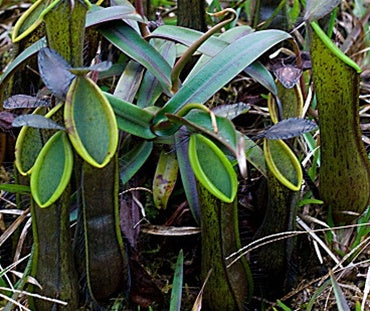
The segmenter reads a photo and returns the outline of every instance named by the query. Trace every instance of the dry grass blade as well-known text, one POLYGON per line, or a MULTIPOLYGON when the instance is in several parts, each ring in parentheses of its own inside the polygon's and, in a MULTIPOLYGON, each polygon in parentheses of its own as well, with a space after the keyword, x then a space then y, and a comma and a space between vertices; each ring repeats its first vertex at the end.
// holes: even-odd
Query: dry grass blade
POLYGON ((26 223, 22 230, 20 237, 19 237, 15 253, 14 257, 14 261, 17 262, 21 254, 21 251, 29 229, 32 223, 32 219, 30 218, 29 218, 26 223))
POLYGON ((148 234, 166 236, 181 236, 199 234, 200 232, 200 228, 198 227, 182 227, 166 226, 154 225, 146 224, 141 226, 141 231, 148 234))
POLYGON ((365 311, 365 305, 370 292, 370 268, 369 266, 367 273, 367 274, 363 296, 361 307, 361 310, 364 311, 365 311))
POLYGON ((29 208, 28 208, 14 221, 0 237, 0 246, 13 234, 15 230, 17 230, 20 225, 24 220, 29 212, 29 208))
MULTIPOLYGON (((333 260, 334 262, 342 268, 342 265, 341 265, 339 260, 338 259, 335 255, 320 238, 306 225, 300 217, 297 217, 297 224, 303 228, 325 251, 333 260)), ((327 229, 330 230, 330 229, 331 228, 327 229)))
POLYGON ((200 311, 202 307, 202 297, 205 286, 212 272, 212 269, 210 269, 201 288, 199 292, 192 308, 192 311, 200 311))
POLYGON ((8 301, 19 307, 22 310, 29 311, 33 311, 32 310, 27 308, 20 303, 13 299, 5 295, 0 293, 0 298, 2 298, 6 301, 8 301))
MULTIPOLYGON (((68 305, 68 303, 64 301, 56 299, 50 298, 37 294, 31 293, 27 291, 21 291, 4 287, 0 287, 0 290, 13 292, 14 293, 22 294, 36 298, 42 299, 48 301, 59 304, 64 306, 68 305)), ((30 310, 26 308, 25 310, 30 310)))

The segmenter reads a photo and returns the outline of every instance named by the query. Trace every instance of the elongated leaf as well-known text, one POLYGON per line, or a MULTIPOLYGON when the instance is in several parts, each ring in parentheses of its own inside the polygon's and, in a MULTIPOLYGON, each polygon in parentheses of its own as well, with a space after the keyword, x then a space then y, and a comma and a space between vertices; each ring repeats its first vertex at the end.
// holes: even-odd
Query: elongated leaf
POLYGON ((15 184, 0 184, 0 190, 13 193, 25 194, 29 194, 30 192, 30 187, 25 185, 15 184))
MULTIPOLYGON (((155 76, 149 71, 146 71, 144 76, 143 81, 140 87, 138 95, 137 104, 138 106, 143 108, 148 107, 154 105, 156 101, 162 93, 162 88, 155 76)), ((172 42, 164 42, 158 49, 160 53, 172 68, 176 59, 176 45, 172 42)))
POLYGON ((254 79, 263 86, 269 91, 276 96, 277 92, 277 88, 274 80, 273 77, 269 71, 260 62, 256 61, 244 69, 245 74, 246 73, 254 79))
POLYGON ((69 68, 68 70, 74 75, 85 75, 91 71, 101 72, 108 71, 112 66, 112 62, 108 61, 102 61, 104 62, 97 63, 93 65, 86 67, 79 67, 69 68))
POLYGON ((93 6, 88 12, 86 16, 86 27, 89 27, 115 20, 129 19, 142 22, 145 22, 143 18, 137 13, 135 9, 132 5, 128 3, 128 5, 110 6, 112 7, 103 8, 99 6, 93 6))
POLYGON ((76 77, 73 82, 68 92, 67 99, 65 105, 64 117, 69 137, 75 149, 83 159, 93 166, 100 168, 105 166, 115 154, 118 142, 118 132, 116 120, 114 113, 107 99, 101 91, 91 79, 84 77, 76 77))
POLYGON ((239 102, 241 103, 222 105, 217 106, 211 110, 219 117, 224 117, 230 120, 231 120, 242 114, 244 114, 250 109, 250 105, 246 104, 247 103, 239 102))
POLYGON ((65 98, 69 87, 75 75, 70 72, 69 70, 71 66, 69 64, 60 54, 53 50, 49 48, 45 47, 40 50, 38 56, 38 65, 41 77, 45 84, 48 89, 56 96, 60 98, 65 98))
POLYGON ((267 30, 249 34, 233 42, 205 64, 201 71, 190 80, 183 84, 179 91, 175 94, 159 112, 156 116, 155 121, 156 124, 166 119, 165 113, 174 113, 186 104, 190 102, 203 103, 207 100, 224 85, 271 47, 280 42, 289 38, 290 34, 277 30, 267 30))
POLYGON ((0 79, 0 91, 2 92, 4 88, 5 84, 5 83, 14 73, 17 68, 21 65, 28 59, 34 55, 41 49, 46 46, 46 39, 42 38, 27 48, 18 55, 9 65, 1 76, 0 79))
POLYGON ((306 119, 298 118, 288 118, 290 119, 285 119, 272 126, 268 129, 261 135, 258 136, 264 137, 268 139, 287 139, 299 136, 303 134, 314 130, 317 128, 317 124, 314 122, 306 119))
POLYGON ((65 130, 65 128, 54 121, 50 119, 40 115, 34 114, 30 114, 28 115, 21 115, 17 117, 13 120, 12 125, 14 127, 19 127, 24 126, 36 128, 51 129, 61 130, 65 130))
MULTIPOLYGON (((243 137, 245 141, 244 143, 246 156, 247 161, 251 163, 260 173, 266 177, 267 177, 267 174, 266 163, 264 159, 264 154, 262 148, 256 144, 253 140, 248 137, 244 135, 243 136, 243 137)), ((239 133, 237 134, 241 135, 243 134, 239 133)))
POLYGON ((341 2, 341 0, 328 0, 324 1, 318 0, 307 0, 306 7, 306 11, 304 16, 304 20, 312 22, 317 20, 325 16, 334 10, 341 2))
POLYGON ((169 65, 160 54, 133 29, 125 24, 115 25, 117 26, 102 29, 101 31, 104 36, 113 44, 123 52, 141 64, 151 72, 160 82, 165 92, 169 95, 171 95, 170 88, 171 90, 171 69, 169 65))
POLYGON ((132 103, 139 88, 141 83, 144 69, 140 64, 136 62, 131 60, 129 61, 118 82, 114 92, 114 96, 115 96, 122 100, 132 103))
POLYGON ((36 97, 23 94, 18 94, 10 97, 6 99, 3 103, 3 108, 8 109, 29 108, 45 107, 50 106, 50 102, 47 100, 40 99, 36 97))
MULTIPOLYGON (((203 34, 202 32, 188 28, 182 27, 181 26, 163 25, 154 30, 152 34, 147 37, 150 38, 159 38, 173 41, 177 43, 180 43, 186 46, 190 46, 200 38, 203 34)), ((214 36, 212 36, 205 42, 199 47, 198 51, 203 54, 210 56, 214 56, 221 50, 227 46, 228 44, 222 40, 214 36)))
POLYGON ((229 203, 233 201, 236 195, 238 182, 236 174, 230 162, 218 147, 209 139, 200 134, 194 134, 190 136, 189 149, 189 160, 194 173, 198 181, 213 195, 222 201, 229 203))
POLYGON ((196 180, 189 161, 188 148, 189 143, 188 138, 189 133, 185 127, 181 127, 175 134, 176 147, 176 151, 182 183, 190 209, 196 222, 200 224, 200 206, 196 180))
MULTIPOLYGON (((120 175, 122 183, 125 184, 128 182, 147 160, 151 153, 153 148, 153 142, 143 140, 143 141, 139 142, 135 142, 135 145, 126 153, 119 159, 120 167, 120 175)), ((122 147, 125 148, 125 146, 122 147)))
POLYGON ((264 139, 264 153, 267 165, 276 178, 285 186, 290 189, 294 191, 298 191, 301 187, 303 176, 302 170, 300 164, 298 160, 294 154, 290 149, 283 141, 279 140, 272 140, 264 139))
MULTIPOLYGON (((225 44, 221 44, 217 41, 217 45, 213 43, 210 47, 214 54, 210 53, 202 55, 196 64, 193 68, 191 72, 187 77, 184 83, 189 80, 193 78, 206 62, 209 60, 210 56, 214 56, 218 53, 224 48, 231 43, 252 32, 251 28, 247 26, 243 26, 230 29, 219 36, 218 39, 227 43, 225 44)), ((256 61, 244 68, 244 72, 249 75, 259 83, 260 83, 273 94, 277 94, 276 86, 273 78, 270 72, 260 62, 256 61)), ((208 44, 208 39, 204 44, 204 45, 208 44)))
POLYGON ((63 132, 57 132, 51 137, 42 149, 36 160, 31 176, 30 182, 32 195, 37 204, 41 207, 47 207, 56 201, 61 195, 68 184, 72 173, 73 163, 73 152, 65 133, 63 132))
MULTIPOLYGON (((252 32, 251 28, 247 26, 240 26, 242 27, 237 27, 230 29, 223 33, 216 39, 224 43, 214 42, 218 44, 211 44, 210 48, 212 51, 212 53, 207 52, 202 55, 189 74, 186 78, 184 82, 185 83, 194 77, 202 68, 208 61, 211 57, 213 57, 220 52, 227 46, 231 43, 252 32)), ((202 45, 206 45, 208 40, 202 45)))
POLYGON ((178 173, 178 164, 175 153, 162 150, 157 166, 155 174, 153 181, 153 199, 155 204, 158 209, 166 209, 168 200, 174 188, 178 173))
POLYGON ((184 251, 180 250, 176 263, 175 270, 171 293, 170 306, 169 310, 172 311, 180 311, 181 309, 182 294, 183 278, 183 263, 184 259, 183 252, 184 251))
POLYGON ((108 93, 104 93, 113 109, 117 117, 117 122, 119 129, 128 133, 141 137, 145 139, 151 139, 157 137, 151 130, 151 124, 153 117, 151 113, 136 106, 128 102, 121 100, 114 96, 108 93))
POLYGON ((350 308, 347 301, 345 296, 334 276, 332 272, 330 274, 330 278, 333 288, 334 293, 335 295, 338 311, 350 311, 350 308))

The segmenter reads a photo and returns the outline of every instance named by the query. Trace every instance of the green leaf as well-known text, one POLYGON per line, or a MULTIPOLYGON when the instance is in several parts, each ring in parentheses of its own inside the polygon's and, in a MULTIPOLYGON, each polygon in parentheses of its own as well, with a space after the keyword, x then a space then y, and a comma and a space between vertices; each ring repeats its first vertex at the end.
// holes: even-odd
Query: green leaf
POLYGON ((219 105, 212 109, 212 112, 216 115, 220 117, 224 117, 230 120, 232 120, 237 117, 248 112, 251 107, 251 106, 245 103, 241 102, 238 102, 240 103, 219 105))
MULTIPOLYGON (((138 93, 137 104, 138 106, 143 108, 154 105, 154 104, 162 93, 162 88, 159 83, 159 82, 156 78, 150 71, 146 71, 141 85, 138 93)), ((176 47, 174 43, 165 41, 158 49, 160 53, 163 57, 168 63, 171 67, 174 65, 176 58, 176 47)))
POLYGON ((292 311, 292 309, 285 305, 282 301, 278 299, 277 302, 277 304, 281 307, 283 311, 292 311))
POLYGON ((302 170, 299 161, 289 147, 281 140, 274 140, 264 139, 264 152, 265 158, 267 165, 277 179, 285 186, 290 189, 294 191, 298 191, 301 187, 303 176, 302 170))
POLYGON ((183 107, 187 103, 203 103, 207 100, 241 71, 274 45, 282 41, 290 38, 289 34, 285 32, 277 30, 267 30, 249 34, 235 41, 228 46, 207 62, 197 74, 190 80, 186 81, 180 89, 167 103, 159 112, 154 119, 156 124, 166 120, 165 113, 175 113, 183 107))
POLYGON ((115 154, 118 142, 118 132, 116 120, 114 113, 108 101, 104 95, 94 82, 89 78, 81 76, 74 79, 69 89, 65 106, 64 116, 66 128, 70 139, 77 153, 87 162, 93 166, 100 168, 105 166, 115 154))
POLYGON ((246 158, 260 173, 266 177, 267 177, 267 172, 266 163, 264 158, 264 154, 262 148, 259 146, 252 140, 248 137, 244 135, 243 134, 246 157, 246 158))
POLYGON ((58 199, 68 184, 72 173, 73 163, 73 152, 65 133, 60 131, 53 135, 44 146, 36 160, 30 179, 31 191, 33 197, 38 206, 43 207, 48 207, 58 199))
POLYGON ((246 73, 263 86, 269 91, 273 94, 276 95, 278 91, 273 77, 271 73, 267 70, 265 66, 260 63, 260 62, 256 61, 244 69, 245 74, 246 73))
POLYGON ((127 64, 124 70, 119 79, 113 94, 116 97, 127 102, 132 103, 140 86, 142 80, 144 69, 140 64, 132 60, 130 60, 127 64))
POLYGON ((138 14, 133 6, 129 2, 128 5, 123 5, 113 6, 105 8, 98 6, 94 5, 87 13, 86 18, 86 22, 85 26, 88 27, 95 26, 99 24, 108 22, 116 20, 128 19, 143 22, 145 22, 143 18, 138 14))
POLYGON ((144 110, 137 106, 126 101, 120 99, 108 93, 104 93, 113 109, 116 115, 117 119, 118 128, 121 130, 131 134, 137 136, 141 137, 145 139, 152 139, 157 136, 152 132, 151 128, 151 124, 153 116, 149 111, 144 110))
POLYGON ((166 209, 168 200, 174 188, 177 179, 178 171, 178 164, 175 152, 167 152, 162 150, 157 166, 155 174, 153 181, 153 199, 155 204, 158 209, 166 209))
POLYGON ((332 272, 330 272, 330 278, 333 288, 333 290, 335 295, 338 311, 350 311, 350 308, 347 301, 345 296, 342 291, 334 276, 332 272))
POLYGON ((122 156, 119 160, 120 166, 120 175, 122 183, 125 184, 128 182, 147 160, 151 153, 153 148, 153 142, 143 140, 138 142, 134 140, 134 145, 130 147, 129 151, 122 156))
POLYGON ((309 20, 310 22, 315 21, 327 15, 335 9, 341 2, 341 0, 328 0, 324 1, 320 0, 307 0, 305 16, 304 14, 304 20, 309 20))
POLYGON ((30 187, 25 185, 15 184, 0 184, 0 190, 13 193, 25 194, 29 194, 30 192, 30 187))
MULTIPOLYGON (((217 44, 210 44, 210 48, 213 53, 206 53, 202 55, 190 73, 185 80, 184 83, 189 80, 193 78, 202 67, 210 58, 210 56, 214 56, 218 53, 224 48, 228 45, 244 36, 245 36, 252 32, 251 28, 247 26, 242 26, 233 28, 221 34, 217 39, 220 41, 224 41, 224 43, 217 42, 217 44)), ((261 84, 271 92, 276 95, 277 91, 274 79, 269 71, 260 62, 256 61, 245 67, 243 71, 249 75, 259 83, 261 84)), ((208 40, 203 44, 203 46, 207 44, 208 40)))
POLYGON ((42 38, 21 52, 9 65, 1 76, 0 79, 0 92, 4 92, 3 91, 5 84, 5 82, 12 76, 18 67, 22 65, 28 59, 35 54, 44 47, 46 47, 46 39, 42 38))
MULTIPOLYGON (((152 34, 147 37, 150 38, 159 38, 172 41, 178 43, 180 43, 186 46, 190 46, 200 38, 204 33, 192 29, 179 26, 163 25, 154 30, 152 34)), ((225 48, 228 44, 222 40, 214 36, 212 36, 203 43, 198 49, 199 53, 205 54, 209 56, 213 56, 217 54, 221 49, 225 48)))
POLYGON ((183 260, 184 262, 183 250, 180 250, 177 260, 175 268, 175 272, 172 287, 170 303, 170 307, 169 310, 172 311, 180 311, 181 309, 182 292, 183 278, 183 260))
POLYGON ((230 162, 221 150, 209 139, 200 134, 194 134, 190 136, 189 149, 189 160, 194 173, 198 181, 213 195, 222 201, 230 203, 235 199, 238 185, 237 176, 230 162))
POLYGON ((160 55, 158 51, 147 42, 133 29, 127 25, 123 24, 116 25, 116 26, 105 28, 100 30, 103 35, 113 44, 124 53, 141 64, 146 68, 158 79, 166 93, 170 96, 171 82, 171 68, 164 58, 160 55))

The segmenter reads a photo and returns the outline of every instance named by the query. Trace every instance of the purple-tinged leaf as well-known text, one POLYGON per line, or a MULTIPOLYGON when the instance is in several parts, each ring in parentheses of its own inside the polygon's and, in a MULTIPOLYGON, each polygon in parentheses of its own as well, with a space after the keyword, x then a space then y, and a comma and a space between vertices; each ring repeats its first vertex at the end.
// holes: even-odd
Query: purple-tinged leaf
POLYGON ((0 129, 5 130, 10 130, 12 127, 12 123, 14 119, 14 114, 6 111, 0 111, 0 129))
POLYGON ((125 237, 129 243, 132 249, 136 249, 136 247, 140 231, 140 221, 141 217, 140 212, 140 207, 137 202, 134 198, 139 199, 138 195, 138 191, 132 191, 120 199, 120 227, 125 237))
POLYGON ((221 105, 217 106, 211 110, 217 115, 217 116, 226 118, 230 120, 231 120, 242 114, 246 113, 250 108, 250 105, 247 104, 242 102, 238 102, 240 103, 225 105, 221 105))
POLYGON ((47 100, 40 99, 36 97, 28 95, 22 94, 18 94, 10 97, 3 102, 3 108, 8 109, 29 108, 46 107, 50 106, 50 102, 47 100))
POLYGON ((89 27, 115 20, 129 19, 142 22, 145 22, 143 18, 136 12, 135 8, 131 5, 120 5, 114 6, 104 8, 97 6, 93 6, 91 10, 89 10, 86 16, 86 27, 89 27))
POLYGON ((21 115, 17 117, 13 120, 12 125, 13 127, 17 127, 26 126, 36 128, 52 129, 61 130, 65 130, 65 128, 54 121, 50 119, 40 115, 34 114, 29 114, 27 115, 21 115))
POLYGON ((180 174, 182 182, 188 203, 193 216, 197 223, 200 223, 200 205, 199 198, 195 176, 193 172, 189 161, 188 150, 189 141, 186 138, 190 135, 185 126, 184 126, 179 129, 175 135, 176 147, 176 152, 179 166, 180 174))
POLYGON ((318 0, 307 0, 306 9, 306 11, 304 16, 304 20, 312 22, 317 20, 325 16, 334 10, 341 2, 341 0, 324 0, 326 1, 318 0))
POLYGON ((90 66, 88 67, 81 67, 69 68, 69 70, 72 74, 77 75, 85 75, 89 72, 91 71, 102 72, 109 70, 112 66, 112 62, 108 61, 104 61, 90 66))
POLYGON ((306 119, 298 118, 290 118, 281 121, 278 123, 272 126, 268 129, 258 136, 265 137, 265 138, 275 140, 292 138, 314 130, 317 128, 317 124, 314 122, 306 119))
POLYGON ((69 87, 72 81, 75 76, 69 70, 71 67, 67 61, 58 53, 56 51, 46 47, 40 50, 38 54, 38 64, 41 77, 44 82, 46 86, 56 97, 61 98, 65 98, 69 87))

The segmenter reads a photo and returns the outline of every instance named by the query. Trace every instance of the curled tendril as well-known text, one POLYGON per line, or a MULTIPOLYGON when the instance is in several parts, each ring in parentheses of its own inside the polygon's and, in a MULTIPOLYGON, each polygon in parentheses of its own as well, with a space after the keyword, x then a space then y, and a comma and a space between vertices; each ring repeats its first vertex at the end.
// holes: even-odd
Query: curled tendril
POLYGON ((211 28, 206 32, 188 48, 185 52, 176 63, 172 71, 171 75, 172 87, 171 91, 175 94, 178 90, 179 86, 179 77, 183 69, 186 64, 190 59, 193 54, 206 40, 214 34, 218 32, 222 27, 236 19, 237 15, 236 10, 228 8, 221 11, 214 13, 206 13, 212 16, 218 17, 228 15, 226 14, 231 14, 232 16, 222 21, 211 28))

